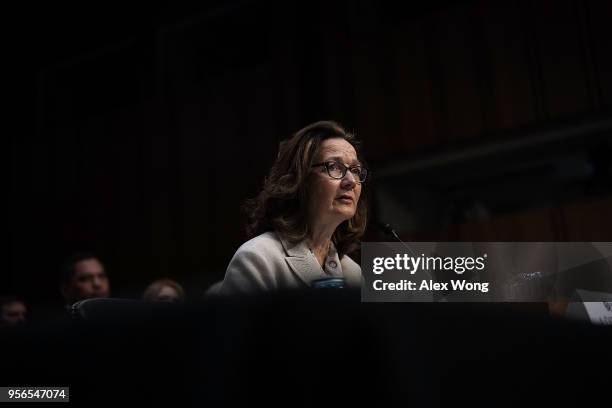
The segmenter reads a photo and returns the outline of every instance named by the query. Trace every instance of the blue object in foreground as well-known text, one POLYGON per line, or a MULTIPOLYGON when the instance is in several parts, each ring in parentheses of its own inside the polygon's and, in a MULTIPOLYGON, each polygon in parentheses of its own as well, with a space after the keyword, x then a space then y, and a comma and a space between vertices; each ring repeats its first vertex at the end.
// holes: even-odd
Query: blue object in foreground
POLYGON ((345 288, 345 278, 331 277, 333 278, 323 278, 315 280, 311 282, 311 288, 345 288))

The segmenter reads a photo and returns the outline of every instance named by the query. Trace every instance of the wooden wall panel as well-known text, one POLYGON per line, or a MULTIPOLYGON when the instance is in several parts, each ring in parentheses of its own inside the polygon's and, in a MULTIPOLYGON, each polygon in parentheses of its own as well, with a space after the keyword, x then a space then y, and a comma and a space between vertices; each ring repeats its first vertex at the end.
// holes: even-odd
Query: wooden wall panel
MULTIPOLYGON (((354 41, 348 18, 326 21, 317 31, 317 46, 321 51, 321 57, 317 62, 323 70, 325 95, 320 95, 319 98, 327 100, 328 112, 327 117, 322 119, 332 119, 350 128, 355 124, 354 106, 355 102, 354 85, 354 66, 351 62, 356 45, 354 41)), ((339 7, 341 3, 331 3, 331 7, 339 7)), ((288 84, 290 89, 295 87, 288 84)), ((294 50, 299 53, 299 49, 294 50)))
POLYGON ((495 217, 488 221, 464 224, 459 227, 461 241, 554 241, 556 238, 556 227, 551 209, 538 209, 495 217))
POLYGON ((535 107, 532 97, 533 77, 529 71, 526 44, 527 39, 523 27, 525 22, 515 1, 505 0, 506 1, 489 2, 487 7, 482 10, 483 38, 489 58, 489 68, 492 80, 491 84, 493 96, 494 122, 491 131, 501 131, 524 126, 534 121, 535 117, 535 107))
POLYGON ((410 241, 428 241, 491 242, 503 241, 514 242, 539 241, 543 242, 554 241, 558 239, 560 227, 555 210, 546 208, 525 211, 509 214, 495 216, 483 221, 456 224, 438 231, 423 231, 415 233, 402 235, 403 239, 410 241))
POLYGON ((597 199, 564 205, 561 210, 562 215, 564 222, 564 232, 561 239, 568 241, 605 241, 607 242, 612 241, 612 197, 597 199))
POLYGON ((612 2, 606 1, 587 1, 585 4, 585 22, 587 26, 587 32, 595 73, 594 87, 596 88, 594 92, 597 103, 599 109, 612 109, 612 40, 612 2))
POLYGON ((439 90, 434 97, 438 99, 433 103, 439 107, 435 120, 438 125, 439 133, 439 140, 450 141, 471 138, 479 135, 483 130, 483 119, 481 91, 482 84, 475 58, 476 53, 481 52, 474 40, 474 18, 468 6, 462 5, 443 10, 435 14, 432 21, 431 41, 428 45, 432 52, 432 81, 439 84, 439 90))
POLYGON ((241 207, 246 199, 254 196, 261 188, 263 180, 276 156, 279 141, 287 137, 287 131, 277 119, 283 108, 284 99, 281 91, 275 84, 278 68, 273 61, 248 70, 234 71, 232 75, 218 76, 198 85, 190 105, 184 108, 178 107, 178 129, 179 147, 181 212, 179 222, 181 226, 181 247, 180 258, 187 273, 199 273, 208 283, 221 278, 237 244, 245 240, 243 215, 241 207))
POLYGON ((169 107, 157 100, 153 100, 150 105, 150 109, 145 110, 145 132, 149 150, 147 161, 149 169, 149 178, 148 182, 150 186, 148 198, 150 207, 149 218, 150 228, 150 252, 153 256, 152 270, 155 276, 175 276, 173 272, 179 272, 171 268, 175 263, 177 253, 176 226, 173 208, 175 190, 173 186, 176 178, 176 172, 175 163, 171 158, 170 152, 174 151, 174 146, 172 138, 173 134, 170 130, 169 107))
POLYGON ((535 241, 572 241, 581 242, 612 241, 612 197, 604 197, 597 199, 591 199, 563 205, 558 208, 548 208, 536 209, 497 216, 485 221, 467 223, 454 225, 447 229, 439 231, 426 231, 410 234, 404 234, 403 239, 415 241, 535 241))
POLYGON ((533 3, 530 13, 531 21, 536 36, 535 40, 537 48, 537 62, 541 70, 542 91, 543 102, 546 116, 550 118, 557 118, 585 112, 591 109, 591 101, 589 97, 583 44, 579 19, 577 15, 578 7, 575 0, 563 0, 553 1, 547 0, 533 3))
MULTIPOLYGON (((31 267, 16 274, 23 283, 40 278, 39 284, 33 290, 40 301, 59 299, 57 273, 59 266, 67 256, 78 250, 92 250, 102 257, 116 286, 140 285, 147 280, 156 263, 151 258, 150 178, 149 142, 158 128, 157 116, 148 101, 153 95, 151 42, 146 41, 132 41, 50 67, 41 76, 39 88, 38 134, 32 136, 31 146, 45 145, 32 167, 33 179, 22 186, 30 192, 21 197, 25 199, 31 194, 37 197, 39 209, 33 211, 37 232, 21 243, 18 232, 16 238, 21 248, 17 253, 34 247, 38 253, 31 261, 31 267), (32 237, 41 237, 37 244, 32 237), (36 276, 41 271, 46 271, 43 276, 36 276)), ((30 147, 32 153, 16 152, 20 160, 38 153, 30 147)), ((17 226, 19 231, 29 231, 28 225, 17 226)))
MULTIPOLYGON (((64 206, 62 225, 70 229, 64 239, 62 252, 64 256, 76 250, 91 250, 99 254, 106 264, 114 287, 139 291, 144 289, 144 285, 156 277, 168 275, 166 253, 172 246, 168 240, 154 248, 160 234, 155 234, 153 226, 167 225, 167 216, 154 211, 155 190, 168 186, 163 180, 157 179, 152 169, 150 137, 156 132, 154 104, 143 103, 139 107, 114 111, 102 116, 90 117, 76 129, 80 140, 78 155, 63 158, 68 161, 75 160, 76 182, 71 191, 66 191, 67 199, 73 201, 64 206)), ((65 181, 64 176, 58 176, 57 183, 65 181)), ((127 294, 114 291, 116 297, 127 294)))
POLYGON ((353 77, 355 116, 355 127, 367 148, 368 157, 375 160, 380 160, 393 152, 391 140, 393 136, 388 133, 387 96, 385 92, 382 75, 379 67, 382 63, 380 50, 378 48, 378 38, 361 38, 357 42, 352 60, 353 70, 353 77))
POLYGON ((227 265, 238 245, 245 241, 244 218, 241 208, 245 200, 254 196, 262 186, 263 179, 277 154, 278 142, 297 129, 300 114, 297 110, 299 91, 299 81, 295 65, 286 60, 292 53, 291 46, 294 39, 285 24, 265 31, 257 31, 253 20, 246 13, 239 13, 229 18, 223 16, 207 25, 201 24, 188 25, 164 32, 160 39, 164 50, 163 61, 164 71, 163 80, 173 118, 171 139, 175 147, 172 160, 178 168, 173 208, 177 222, 176 240, 177 260, 175 264, 183 273, 198 277, 199 284, 204 287, 222 278, 227 265), (255 30, 253 36, 243 41, 237 33, 245 32, 244 21, 255 30), (220 50, 213 32, 230 46, 220 50), (279 40, 275 42, 265 40, 273 32, 277 33, 279 40))
POLYGON ((436 144, 431 75, 427 59, 425 37, 426 33, 423 22, 410 22, 393 32, 394 42, 396 49, 395 69, 393 78, 395 79, 398 97, 400 130, 396 137, 400 142, 399 146, 402 152, 408 152, 436 144))

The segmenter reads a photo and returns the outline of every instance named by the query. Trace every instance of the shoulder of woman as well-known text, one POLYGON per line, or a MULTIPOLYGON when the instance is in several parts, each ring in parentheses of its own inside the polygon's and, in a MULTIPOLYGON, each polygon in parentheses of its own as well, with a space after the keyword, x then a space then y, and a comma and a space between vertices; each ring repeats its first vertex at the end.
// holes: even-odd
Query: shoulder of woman
POLYGON ((274 274, 279 257, 277 253, 282 250, 282 245, 274 233, 264 233, 244 243, 236 252, 232 258, 227 268, 225 277, 221 289, 221 293, 225 294, 240 293, 246 293, 269 290, 276 287, 276 278, 274 274))
POLYGON ((237 254, 246 252, 265 253, 276 250, 282 250, 282 244, 280 240, 275 232, 266 232, 247 241, 240 246, 236 253, 237 254))

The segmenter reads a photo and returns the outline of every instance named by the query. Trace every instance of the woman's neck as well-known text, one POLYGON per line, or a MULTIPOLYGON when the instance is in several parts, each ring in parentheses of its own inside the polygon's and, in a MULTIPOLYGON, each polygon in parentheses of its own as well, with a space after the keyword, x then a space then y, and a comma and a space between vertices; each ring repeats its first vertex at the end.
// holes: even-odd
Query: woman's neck
POLYGON ((318 261, 320 265, 323 265, 324 263, 330 248, 332 236, 336 228, 324 228, 316 229, 311 233, 308 241, 308 245, 318 261))

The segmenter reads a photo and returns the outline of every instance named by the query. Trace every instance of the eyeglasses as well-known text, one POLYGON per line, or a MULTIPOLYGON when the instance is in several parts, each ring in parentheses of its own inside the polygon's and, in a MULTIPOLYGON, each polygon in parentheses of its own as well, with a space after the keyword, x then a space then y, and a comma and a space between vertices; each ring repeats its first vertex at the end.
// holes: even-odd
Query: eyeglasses
POLYGON ((368 174, 368 169, 361 166, 354 166, 348 167, 341 163, 336 161, 329 161, 325 162, 312 165, 312 167, 319 167, 324 166, 329 176, 334 179, 341 179, 345 177, 347 171, 350 170, 355 179, 360 183, 365 182, 368 174))

